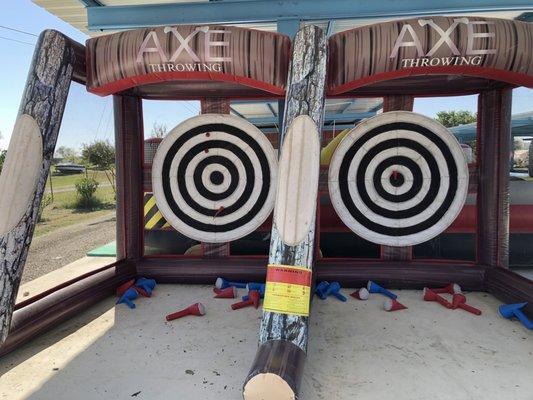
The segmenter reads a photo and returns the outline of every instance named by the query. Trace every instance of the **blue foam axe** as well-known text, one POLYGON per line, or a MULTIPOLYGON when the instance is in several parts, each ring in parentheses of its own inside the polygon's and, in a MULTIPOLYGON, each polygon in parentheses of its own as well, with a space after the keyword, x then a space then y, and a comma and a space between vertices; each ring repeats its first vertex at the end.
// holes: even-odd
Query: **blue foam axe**
POLYGON ((502 316, 507 319, 511 319, 511 318, 515 317, 520 320, 523 325, 528 329, 533 330, 533 322, 525 315, 521 309, 527 305, 527 301, 522 303, 510 304, 506 305, 504 304, 499 306, 499 311, 502 316))
POLYGON ((125 303, 130 309, 135 309, 136 307, 132 300, 134 300, 138 298, 138 292, 136 291, 134 287, 130 287, 130 288, 126 290, 116 303, 117 304, 125 303))
POLYGON ((266 283, 254 282, 248 282, 246 286, 247 290, 250 291, 254 290, 259 291, 263 290, 264 292, 265 284, 266 283))
POLYGON ((215 287, 219 289, 224 289, 228 287, 233 287, 245 289, 247 284, 246 283, 238 282, 232 282, 220 277, 218 277, 215 283, 215 287))
POLYGON ((156 281, 154 279, 140 278, 135 282, 135 287, 137 287, 143 289, 148 295, 150 297, 156 285, 156 281))
POLYGON ((397 299, 397 295, 391 292, 372 281, 368 281, 367 288, 370 294, 371 293, 379 293, 384 295, 394 300, 397 299))
POLYGON ((320 299, 325 300, 327 297, 326 292, 330 284, 326 281, 322 281, 316 286, 315 290, 315 294, 317 294, 320 299))
MULTIPOLYGON (((259 283, 255 284, 250 284, 249 282, 248 287, 249 292, 252 291, 258 291, 260 294, 260 298, 262 299, 264 298, 266 285, 264 284, 259 283)), ((242 296, 242 301, 248 301, 249 299, 249 295, 244 295, 246 296, 242 296)))
POLYGON ((338 299, 339 300, 345 302, 347 301, 347 298, 343 295, 340 293, 341 286, 339 282, 333 282, 331 283, 330 283, 325 292, 326 297, 330 295, 332 295, 338 299))

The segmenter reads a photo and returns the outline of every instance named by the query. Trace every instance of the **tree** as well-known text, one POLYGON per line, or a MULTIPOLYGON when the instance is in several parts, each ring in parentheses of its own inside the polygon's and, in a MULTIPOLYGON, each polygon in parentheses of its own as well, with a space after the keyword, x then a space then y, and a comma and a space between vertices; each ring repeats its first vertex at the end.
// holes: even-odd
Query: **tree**
POLYGON ((156 122, 153 123, 151 135, 154 138, 164 138, 167 132, 167 126, 164 124, 160 124, 156 122))
POLYGON ((107 141, 101 140, 97 140, 92 143, 83 145, 82 154, 82 159, 85 164, 95 169, 101 170, 105 170, 109 169, 114 166, 115 160, 115 150, 113 146, 107 141))
POLYGON ((526 146, 524 140, 520 138, 515 138, 513 142, 513 149, 514 151, 519 150, 526 150, 526 146))
POLYGON ((452 127, 460 125, 469 124, 477 121, 477 114, 464 110, 459 110, 457 111, 441 111, 436 114, 437 116, 436 120, 446 127, 452 127))
POLYGON ((92 143, 83 145, 82 154, 82 159, 86 166, 96 170, 104 171, 107 179, 116 193, 115 180, 115 148, 107 141, 101 140, 97 140, 92 143))
POLYGON ((0 173, 2 170, 3 166, 7 152, 6 150, 0 150, 0 173))
POLYGON ((56 150, 56 154, 58 158, 72 162, 77 162, 79 157, 76 149, 65 146, 61 146, 56 150))
MULTIPOLYGON (((7 150, 1 150, 0 148, 0 173, 1 173, 5 159, 7 152, 7 150)), ((0 131, 0 140, 2 139, 2 135, 0 131)))

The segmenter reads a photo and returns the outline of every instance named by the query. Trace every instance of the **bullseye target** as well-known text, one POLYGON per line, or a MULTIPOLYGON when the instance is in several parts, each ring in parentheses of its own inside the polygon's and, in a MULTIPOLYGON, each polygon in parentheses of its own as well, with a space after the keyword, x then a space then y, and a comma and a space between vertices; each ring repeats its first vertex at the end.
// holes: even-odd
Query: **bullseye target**
POLYGON ((161 143, 154 158, 152 170, 152 184, 157 206, 169 224, 177 230, 190 238, 205 242, 214 243, 226 242, 240 238, 254 231, 266 220, 273 208, 277 175, 277 156, 271 144, 261 131, 244 119, 229 115, 204 114, 185 121, 173 129, 161 143))
POLYGON ((341 220, 359 236, 376 243, 392 246, 404 246, 417 244, 429 240, 444 231, 456 219, 464 204, 468 190, 468 166, 462 148, 453 135, 444 127, 432 119, 411 112, 397 111, 385 113, 364 121, 345 136, 333 155, 329 171, 329 190, 332 203, 341 220))

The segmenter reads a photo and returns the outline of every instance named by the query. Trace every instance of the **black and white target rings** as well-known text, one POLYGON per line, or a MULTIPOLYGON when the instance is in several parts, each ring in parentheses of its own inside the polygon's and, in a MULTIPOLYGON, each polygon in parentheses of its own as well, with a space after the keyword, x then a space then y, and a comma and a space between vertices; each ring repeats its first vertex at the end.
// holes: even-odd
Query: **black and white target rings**
POLYGON ((277 173, 277 156, 271 144, 262 132, 244 119, 229 115, 205 114, 189 119, 175 127, 161 143, 154 158, 152 170, 152 182, 154 195, 159 209, 167 221, 177 230, 190 238, 205 242, 216 243, 231 241, 251 233, 263 223, 272 211, 276 189, 277 173))
POLYGON ((392 246, 404 246, 417 244, 429 240, 444 231, 455 219, 463 207, 468 191, 468 164, 459 143, 447 129, 432 119, 411 112, 396 111, 385 113, 364 121, 345 136, 333 155, 329 171, 329 190, 332 203, 339 216, 352 231, 371 242, 392 246))

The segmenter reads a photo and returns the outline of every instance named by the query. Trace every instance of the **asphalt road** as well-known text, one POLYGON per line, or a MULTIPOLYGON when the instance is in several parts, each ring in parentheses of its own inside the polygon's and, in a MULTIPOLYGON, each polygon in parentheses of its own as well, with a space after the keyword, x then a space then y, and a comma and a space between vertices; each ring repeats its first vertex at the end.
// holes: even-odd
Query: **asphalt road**
POLYGON ((22 283, 30 281, 68 264, 80 258, 84 257, 87 252, 95 248, 115 240, 115 228, 116 224, 115 213, 112 212, 107 215, 63 228, 52 232, 34 239, 31 244, 27 260, 22 277, 22 283))

